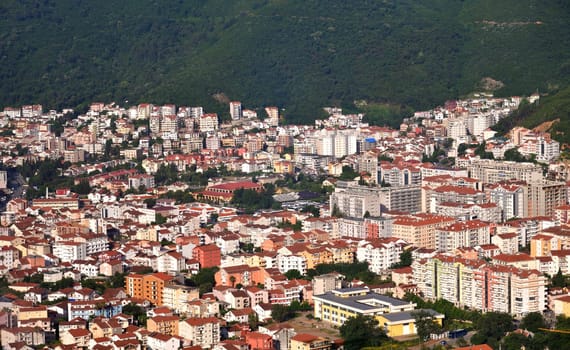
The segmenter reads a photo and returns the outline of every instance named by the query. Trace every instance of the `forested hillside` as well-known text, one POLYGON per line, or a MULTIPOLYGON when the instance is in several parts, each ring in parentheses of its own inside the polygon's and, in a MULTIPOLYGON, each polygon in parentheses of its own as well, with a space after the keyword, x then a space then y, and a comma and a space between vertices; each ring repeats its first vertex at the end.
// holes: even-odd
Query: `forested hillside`
POLYGON ((545 96, 533 104, 525 103, 521 104, 518 110, 495 126, 495 130, 506 133, 515 126, 523 126, 527 128, 534 128, 548 121, 553 121, 547 129, 542 131, 549 131, 554 139, 564 144, 570 145, 570 86, 549 96, 545 96))
POLYGON ((423 109, 480 88, 482 78, 493 78, 486 87, 497 89, 496 94, 528 94, 535 91, 548 92, 566 86, 570 78, 570 2, 563 0, 506 0, 502 1, 418 0, 353 1, 335 0, 189 0, 167 1, 135 0, 108 1, 64 0, 3 0, 0 5, 0 106, 37 102, 49 107, 76 106, 94 100, 170 102, 187 105, 202 105, 211 110, 227 110, 212 96, 241 100, 245 106, 276 105, 284 108, 289 121, 308 121, 318 115, 318 107, 329 104, 349 106, 354 99, 391 103, 399 109, 423 109))

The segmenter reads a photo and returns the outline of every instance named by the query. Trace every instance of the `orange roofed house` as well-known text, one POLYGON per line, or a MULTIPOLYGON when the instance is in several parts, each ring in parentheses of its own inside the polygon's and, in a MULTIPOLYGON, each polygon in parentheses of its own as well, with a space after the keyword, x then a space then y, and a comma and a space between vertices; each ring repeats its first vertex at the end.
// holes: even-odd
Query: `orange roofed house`
POLYGON ((210 185, 204 190, 201 194, 204 199, 216 202, 227 202, 231 201, 235 191, 239 189, 248 189, 257 191, 261 191, 263 188, 262 184, 249 181, 240 181, 238 182, 233 182, 210 185))
POLYGON ((271 335, 265 334, 258 332, 248 332, 245 336, 245 340, 251 350, 269 350, 273 349, 273 340, 271 335))
POLYGON ((163 290, 165 286, 173 284, 173 277, 163 273, 155 273, 147 275, 141 275, 132 273, 125 277, 125 285, 127 294, 134 298, 145 299, 156 305, 163 305, 163 290))
POLYGON ((147 328, 149 332, 157 332, 163 334, 174 335, 178 336, 179 332, 179 328, 180 318, 177 316, 155 316, 147 320, 147 328))
POLYGON ((215 244, 204 245, 195 247, 192 252, 193 258, 199 262, 200 268, 206 268, 220 266, 221 264, 221 249, 215 244))
POLYGON ((257 267, 250 267, 247 265, 239 265, 235 266, 232 266, 220 268, 220 270, 216 272, 215 276, 216 286, 223 286, 234 287, 240 284, 244 286, 256 285, 258 283, 264 283, 267 276, 265 269, 257 267))
POLYGON ((319 337, 309 334, 304 333, 300 333, 291 338, 291 350, 330 350, 332 347, 332 342, 321 337, 319 337))

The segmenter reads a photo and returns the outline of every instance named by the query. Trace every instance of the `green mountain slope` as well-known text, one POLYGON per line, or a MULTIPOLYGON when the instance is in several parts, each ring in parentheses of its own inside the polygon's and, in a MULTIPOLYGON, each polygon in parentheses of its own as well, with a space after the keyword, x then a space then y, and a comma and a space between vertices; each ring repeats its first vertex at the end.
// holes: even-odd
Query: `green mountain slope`
POLYGON ((512 115, 502 120, 496 125, 494 129, 503 133, 507 132, 515 126, 523 126, 527 128, 534 128, 547 121, 555 121, 548 131, 551 132, 552 137, 558 141, 570 145, 570 86, 556 93, 542 98, 534 104, 523 103, 512 115))
POLYGON ((477 89, 482 78, 489 77, 505 84, 498 94, 526 94, 538 88, 543 92, 565 86, 570 79, 570 3, 563 0, 530 1, 448 0, 421 1, 417 0, 352 1, 332 0, 185 0, 160 2, 147 0, 98 1, 74 0, 3 0, 0 4, 0 105, 40 102, 47 106, 77 105, 94 100, 116 100, 168 102, 191 105, 199 104, 211 109, 228 110, 211 97, 221 92, 231 99, 242 100, 246 106, 277 105, 286 108, 289 119, 307 121, 318 115, 319 107, 328 104, 342 104, 358 99, 399 104, 419 109, 426 108, 477 89))

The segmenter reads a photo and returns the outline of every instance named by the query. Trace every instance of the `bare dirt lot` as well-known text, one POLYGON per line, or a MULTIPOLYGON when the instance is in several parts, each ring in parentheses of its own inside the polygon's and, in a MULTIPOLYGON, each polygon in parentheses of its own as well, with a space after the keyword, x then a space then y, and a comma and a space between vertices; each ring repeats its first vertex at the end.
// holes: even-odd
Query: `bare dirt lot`
POLYGON ((299 312, 297 317, 291 319, 286 322, 292 326, 297 330, 297 333, 306 333, 317 336, 332 340, 340 338, 340 332, 332 326, 327 323, 313 319, 308 319, 306 315, 312 314, 312 311, 308 311, 306 312, 299 312))

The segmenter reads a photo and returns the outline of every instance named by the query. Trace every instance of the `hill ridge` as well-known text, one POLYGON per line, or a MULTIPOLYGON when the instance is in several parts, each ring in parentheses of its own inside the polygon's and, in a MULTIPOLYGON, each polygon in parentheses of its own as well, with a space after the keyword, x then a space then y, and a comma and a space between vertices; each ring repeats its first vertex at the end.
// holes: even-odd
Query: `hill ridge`
POLYGON ((537 1, 437 0, 427 3, 413 0, 356 2, 305 0, 238 0, 230 2, 219 0, 194 0, 160 3, 148 0, 101 1, 96 3, 68 0, 5 0, 0 6, 0 106, 39 103, 52 107, 77 106, 94 100, 193 104, 226 114, 227 108, 211 98, 215 93, 224 93, 232 99, 242 100, 245 106, 276 105, 285 109, 289 121, 310 121, 320 115, 320 107, 327 105, 346 105, 357 99, 401 105, 407 108, 424 109, 475 90, 482 78, 489 77, 505 84, 495 92, 499 95, 523 94, 538 88, 548 91, 564 88, 570 79, 570 26, 570 4, 555 0, 537 1))

